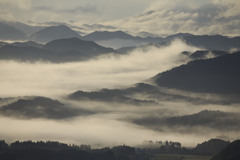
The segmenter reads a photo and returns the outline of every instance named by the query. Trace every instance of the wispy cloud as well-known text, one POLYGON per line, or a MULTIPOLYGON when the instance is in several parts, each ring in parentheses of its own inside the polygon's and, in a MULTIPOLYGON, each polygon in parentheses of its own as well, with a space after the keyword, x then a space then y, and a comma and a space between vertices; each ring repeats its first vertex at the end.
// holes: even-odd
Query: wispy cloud
POLYGON ((94 90, 104 88, 111 88, 129 86, 135 83, 138 83, 172 67, 186 62, 188 60, 180 54, 183 50, 192 51, 198 50, 197 48, 189 46, 180 41, 174 41, 171 45, 160 48, 151 47, 145 52, 140 50, 136 50, 126 55, 109 55, 92 60, 83 62, 65 63, 59 64, 43 63, 39 62, 35 63, 20 63, 12 61, 0 61, 0 69, 1 77, 0 81, 2 85, 1 89, 0 96, 4 97, 9 96, 29 96, 33 95, 48 96, 53 96, 67 94, 71 93, 77 90, 94 90))
POLYGON ((170 3, 166 1, 159 1, 154 3, 148 7, 144 13, 127 19, 122 20, 118 25, 126 29, 129 28, 133 30, 142 31, 153 31, 157 34, 163 35, 167 35, 176 33, 181 32, 188 32, 196 34, 217 34, 234 35, 238 35, 239 31, 237 26, 240 26, 240 22, 238 17, 240 16, 240 11, 235 8, 240 6, 239 1, 229 1, 225 2, 218 0, 207 0, 203 1, 189 0, 175 0, 170 3))

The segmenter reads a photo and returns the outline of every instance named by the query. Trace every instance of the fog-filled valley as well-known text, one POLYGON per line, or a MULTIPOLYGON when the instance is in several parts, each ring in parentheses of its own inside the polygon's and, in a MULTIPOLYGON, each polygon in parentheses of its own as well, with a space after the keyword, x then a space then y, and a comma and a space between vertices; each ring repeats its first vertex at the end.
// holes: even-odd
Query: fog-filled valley
POLYGON ((76 2, 66 3, 61 1, 58 6, 53 0, 46 7, 46 2, 38 2, 32 0, 21 2, 10 2, 0 1, 0 7, 4 16, 0 15, 0 159, 11 160, 16 159, 55 160, 75 159, 136 160, 180 160, 234 160, 240 156, 239 144, 240 134, 240 46, 239 17, 239 13, 234 6, 240 5, 234 1, 227 2, 210 0, 202 2, 184 0, 171 2, 139 1, 137 9, 134 2, 117 2, 122 5, 108 3, 103 7, 101 3, 95 2, 84 3, 76 2), (126 13, 109 10, 108 5, 126 9, 126 13), (33 18, 25 19, 27 13, 32 14, 33 18), (9 8, 13 13, 8 12, 5 8, 9 8), (77 3, 77 7, 71 5, 77 3), (118 15, 108 13, 118 13, 118 15))
POLYGON ((227 140, 233 140, 238 138, 239 128, 239 112, 237 95, 226 95, 208 92, 203 93, 164 87, 154 82, 159 73, 171 71, 172 68, 192 63, 197 59, 206 59, 229 54, 235 55, 239 53, 206 51, 202 48, 189 45, 178 38, 165 45, 151 45, 132 49, 127 53, 122 54, 112 52, 83 61, 58 63, 40 60, 35 61, 1 60, 1 81, 2 87, 1 98, 1 125, 3 129, 0 135, 9 141, 20 140, 57 140, 63 142, 79 144, 90 144, 94 146, 111 146, 124 144, 134 146, 141 144, 145 140, 168 140, 179 141, 186 146, 194 146, 198 143, 211 138, 222 137, 227 140))

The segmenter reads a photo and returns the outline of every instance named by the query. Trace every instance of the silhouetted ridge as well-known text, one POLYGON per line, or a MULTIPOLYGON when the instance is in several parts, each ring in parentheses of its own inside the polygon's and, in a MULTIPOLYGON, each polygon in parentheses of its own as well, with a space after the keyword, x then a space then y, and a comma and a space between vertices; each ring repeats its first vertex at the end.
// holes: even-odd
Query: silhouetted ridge
POLYGON ((31 40, 38 42, 45 43, 53 40, 67 38, 78 37, 82 37, 75 31, 74 31, 68 27, 64 25, 58 25, 60 26, 55 26, 47 27, 37 32, 32 34, 30 37, 31 40))
POLYGON ((239 40, 240 42, 240 37, 235 37, 231 38, 219 35, 198 35, 200 36, 195 35, 193 36, 188 36, 184 37, 184 39, 187 43, 187 44, 203 48, 210 50, 229 50, 235 48, 236 48, 240 49, 240 45, 239 40))
POLYGON ((219 51, 215 50, 211 51, 203 50, 199 50, 195 52, 188 56, 193 59, 202 59, 213 58, 219 56, 226 55, 224 54, 229 54, 228 52, 224 51, 219 51))
POLYGON ((25 40, 27 37, 27 35, 23 32, 17 29, 6 24, 0 22, 0 40, 25 40))
POLYGON ((203 128, 207 130, 213 130, 220 131, 224 130, 239 131, 240 129, 240 125, 239 123, 240 119, 240 115, 239 113, 235 113, 218 111, 213 111, 205 110, 194 114, 178 116, 171 116, 163 117, 156 115, 139 118, 132 119, 133 122, 139 125, 141 125, 151 129, 160 130, 160 131, 166 128, 170 129, 173 133, 174 132, 188 133, 191 129, 193 133, 196 129, 198 134, 200 131, 197 129, 201 128, 201 132, 206 132, 203 128))
POLYGON ((110 31, 96 31, 94 32, 89 34, 85 36, 84 35, 84 39, 88 40, 97 41, 102 40, 117 39, 133 39, 134 37, 122 31, 108 32, 110 31))
POLYGON ((32 47, 41 48, 44 46, 41 44, 37 43, 33 41, 28 41, 24 42, 15 42, 8 45, 11 45, 19 47, 32 47))
POLYGON ((0 114, 3 116, 7 116, 17 118, 35 118, 56 119, 62 119, 75 117, 84 114, 89 114, 90 112, 75 108, 69 107, 62 103, 57 100, 53 100, 49 98, 43 97, 24 97, 19 99, 15 102, 1 106, 0 110, 0 114))
POLYGON ((88 54, 99 53, 99 54, 104 53, 109 53, 114 52, 114 50, 110 48, 106 48, 99 45, 94 42, 90 41, 85 41, 78 38, 71 38, 67 39, 62 39, 54 40, 48 43, 43 47, 50 50, 52 50, 60 52, 73 51, 77 51, 88 54))
POLYGON ((233 142, 228 145, 220 152, 214 156, 211 160, 239 160, 240 156, 240 140, 237 140, 233 142))
POLYGON ((210 140, 197 145, 194 149, 195 153, 201 155, 214 155, 221 151, 223 149, 229 144, 231 143, 229 141, 225 141, 220 139, 212 139, 210 140))
POLYGON ((4 141, 0 141, 0 145, 5 147, 0 148, 0 159, 3 160, 60 160, 78 160, 76 159, 83 160, 135 160, 140 159, 144 159, 145 157, 135 152, 134 148, 126 146, 117 146, 113 148, 108 147, 100 149, 91 149, 91 146, 85 145, 79 145, 81 146, 73 145, 69 145, 62 143, 49 141, 45 142, 41 141, 36 142, 28 141, 21 142, 17 141, 13 143, 9 146, 4 141))
POLYGON ((138 99, 127 95, 132 93, 125 90, 120 90, 116 89, 111 90, 107 89, 101 89, 103 90, 93 92, 89 92, 79 91, 73 93, 68 96, 69 99, 76 100, 85 100, 96 101, 111 102, 115 102, 129 104, 138 104, 136 105, 145 104, 152 104, 156 103, 156 102, 152 100, 138 99))
POLYGON ((60 62, 79 61, 86 60, 103 54, 112 53, 116 53, 113 49, 109 48, 106 48, 99 45, 94 42, 88 41, 84 41, 80 39, 76 38, 70 38, 68 39, 61 39, 52 41, 43 46, 43 45, 36 43, 31 41, 22 43, 16 43, 10 44, 2 43, 3 46, 0 49, 0 59, 7 60, 30 61, 30 62, 41 61, 60 62))
POLYGON ((202 60, 198 60, 190 62, 188 64, 177 67, 165 72, 159 74, 153 78, 157 85, 165 87, 173 88, 190 91, 196 92, 213 93, 236 95, 240 95, 240 86, 239 84, 240 80, 240 76, 239 72, 240 68, 240 52, 235 52, 237 53, 224 55, 219 57, 210 59, 202 60))

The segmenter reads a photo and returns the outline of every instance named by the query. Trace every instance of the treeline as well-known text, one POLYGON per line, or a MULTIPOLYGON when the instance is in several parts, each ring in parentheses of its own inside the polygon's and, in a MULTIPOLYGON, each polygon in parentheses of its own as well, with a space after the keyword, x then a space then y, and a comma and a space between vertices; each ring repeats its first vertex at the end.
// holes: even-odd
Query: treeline
POLYGON ((73 160, 77 159, 86 160, 147 160, 153 155, 158 154, 172 154, 195 155, 207 155, 212 156, 218 153, 230 143, 229 141, 225 141, 218 139, 212 139, 202 143, 193 148, 188 148, 182 147, 181 143, 177 142, 167 141, 164 142, 160 141, 152 142, 154 141, 145 141, 142 145, 135 148, 127 146, 118 146, 111 148, 107 147, 99 149, 92 149, 90 145, 70 145, 58 142, 49 141, 45 142, 41 141, 36 142, 28 141, 21 142, 17 141, 8 145, 4 140, 0 140, 0 159, 7 160, 44 160, 73 160))
POLYGON ((181 143, 177 142, 167 141, 164 142, 160 141, 152 142, 154 141, 145 141, 144 140, 143 145, 140 146, 145 154, 146 155, 151 156, 149 155, 160 154, 175 154, 194 155, 201 155, 212 156, 216 154, 226 147, 231 142, 218 139, 211 139, 209 140, 197 145, 196 147, 192 148, 190 148, 182 147, 181 143))
POLYGON ((28 141, 21 142, 17 141, 8 145, 3 139, 0 143, 0 159, 7 160, 44 160, 73 160, 77 159, 86 160, 135 160, 139 159, 143 160, 147 159, 139 152, 135 152, 135 148, 130 147, 126 146, 119 146, 111 148, 108 147, 100 149, 91 149, 91 145, 69 145, 62 143, 49 141, 45 142, 41 141, 36 142, 28 141))

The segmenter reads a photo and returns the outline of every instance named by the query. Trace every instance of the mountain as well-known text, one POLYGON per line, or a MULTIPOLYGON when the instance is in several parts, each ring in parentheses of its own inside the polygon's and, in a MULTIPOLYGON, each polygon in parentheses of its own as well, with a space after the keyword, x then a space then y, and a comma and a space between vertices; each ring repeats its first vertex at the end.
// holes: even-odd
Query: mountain
MULTIPOLYGON (((152 46, 159 47, 159 48, 163 46, 162 44, 171 44, 172 41, 176 39, 180 39, 181 40, 189 45, 197 47, 203 49, 201 50, 218 51, 228 51, 232 49, 235 49, 240 50, 240 45, 239 40, 240 42, 240 37, 228 37, 220 35, 193 35, 189 33, 179 33, 177 34, 171 35, 164 38, 158 37, 149 37, 143 38, 139 37, 132 37, 132 42, 135 38, 135 46, 134 43, 131 44, 129 40, 129 45, 122 45, 122 47, 118 47, 117 50, 118 48, 121 52, 125 52, 133 50, 131 48, 137 49, 141 48, 140 49, 144 46, 152 46)), ((109 45, 113 43, 114 42, 110 43, 109 41, 109 45)))
POLYGON ((237 140, 233 142, 228 145, 220 152, 211 158, 211 160, 239 160, 240 154, 240 140, 237 140))
POLYGON ((94 42, 90 41, 85 41, 78 38, 70 38, 66 39, 62 39, 54 40, 44 45, 44 48, 50 50, 59 52, 76 51, 87 54, 91 55, 95 55, 106 53, 110 53, 115 52, 114 50, 110 48, 106 48, 99 45, 94 42))
POLYGON ((190 115, 186 115, 182 116, 174 117, 167 118, 164 123, 169 126, 191 126, 189 127, 198 126, 203 126, 211 128, 213 128, 221 130, 222 128, 234 130, 238 130, 238 127, 240 127, 239 122, 240 122, 240 118, 238 118, 240 115, 236 113, 225 112, 219 111, 213 111, 206 110, 190 115))
POLYGON ((238 113, 234 113, 228 112, 203 110, 203 111, 197 113, 186 115, 179 116, 161 117, 154 116, 146 117, 135 119, 133 119, 133 122, 139 125, 141 125, 152 129, 161 130, 165 127, 171 128, 172 132, 174 132, 178 131, 183 133, 188 132, 191 127, 191 132, 194 132, 195 130, 199 133, 200 131, 196 128, 207 129, 212 129, 218 131, 220 131, 224 129, 227 130, 235 131, 239 131, 240 127, 240 114, 238 113))
POLYGON ((239 72, 240 68, 240 51, 232 54, 228 54, 214 58, 210 59, 192 61, 184 65, 177 67, 165 72, 159 74, 155 76, 152 80, 159 86, 170 88, 195 92, 206 93, 210 93, 223 94, 227 96, 232 95, 240 96, 240 86, 239 84, 240 80, 240 76, 239 72))
MULTIPOLYGON (((185 95, 181 95, 172 93, 168 93, 160 88, 159 87, 144 83, 138 83, 134 85, 126 88, 120 89, 103 89, 96 91, 87 92, 79 90, 67 96, 67 99, 75 100, 80 101, 94 101, 109 102, 113 102, 125 104, 132 104, 136 105, 145 104, 158 104, 158 102, 165 101, 186 101, 195 104, 231 104, 232 100, 222 98, 220 99, 207 99, 203 97, 189 97, 185 95), (136 98, 135 94, 139 96, 136 98)), ((234 102, 239 103, 239 99, 232 102, 234 102)))
POLYGON ((194 151, 196 154, 203 155, 214 155, 221 151, 223 149, 228 145, 231 143, 229 141, 225 141, 220 139, 211 139, 208 141, 206 141, 202 143, 197 145, 194 149, 194 151))
POLYGON ((147 32, 141 32, 137 33, 137 35, 143 38, 152 37, 159 37, 157 35, 147 32))
POLYGON ((117 39, 134 39, 134 37, 122 31, 108 32, 110 31, 96 31, 94 32, 89 34, 83 37, 84 39, 94 41, 100 41, 104 40, 117 39))
POLYGON ((64 58, 63 56, 59 55, 59 53, 47 50, 40 48, 33 47, 29 46, 22 47, 10 45, 6 45, 0 48, 0 59, 3 60, 8 60, 27 61, 33 62, 38 61, 44 61, 57 62, 61 62, 64 58))
POLYGON ((199 50, 189 55, 190 58, 195 60, 196 59, 204 59, 213 58, 219 56, 226 55, 224 54, 229 54, 229 52, 225 51, 219 51, 215 50, 211 51, 203 50, 199 50))
POLYGON ((41 30, 45 28, 47 26, 36 26, 28 25, 24 23, 20 22, 9 21, 7 22, 3 22, 6 24, 23 32, 29 36, 30 35, 41 30))
POLYGON ((33 42, 16 43, 5 45, 0 48, 0 59, 5 60, 29 61, 31 62, 40 61, 46 61, 58 63, 60 62, 81 61, 89 59, 98 56, 102 54, 111 53, 115 53, 114 49, 109 48, 105 48, 96 44, 96 43, 89 41, 84 41, 77 38, 68 38, 70 39, 65 39, 55 40, 50 42, 43 46, 43 45, 33 42))
POLYGON ((189 33, 176 33, 178 34, 170 35, 164 38, 164 41, 168 41, 167 42, 171 41, 175 39, 186 39, 184 38, 189 37, 196 36, 189 33))
POLYGON ((34 33, 29 37, 30 39, 31 40, 42 43, 45 43, 53 40, 67 38, 77 37, 80 38, 81 36, 75 31, 74 31, 68 27, 64 25, 58 25, 60 26, 55 26, 47 27, 35 33, 34 33))
POLYGON ((41 48, 44 46, 41 44, 37 43, 33 41, 28 41, 24 42, 15 42, 7 45, 10 45, 20 47, 32 47, 41 48))
POLYGON ((3 40, 25 40, 27 37, 27 35, 23 32, 19 30, 8 25, 1 22, 0 23, 0 39, 3 40))
POLYGON ((88 40, 94 41, 103 46, 107 47, 111 47, 115 49, 122 48, 122 47, 137 46, 150 43, 156 43, 161 41, 163 39, 160 37, 148 37, 144 38, 140 37, 135 37, 122 31, 108 32, 110 31, 97 31, 92 33, 91 33, 83 37, 83 39, 88 40))
POLYGON ((134 40, 137 41, 147 42, 151 43, 152 42, 156 42, 162 40, 162 38, 160 37, 155 36, 153 37, 148 36, 144 38, 137 36, 135 37, 122 31, 108 32, 110 31, 96 31, 94 32, 89 34, 83 37, 84 39, 94 41, 100 41, 116 39, 134 40))
POLYGON ((187 36, 183 38, 186 42, 187 44, 202 48, 204 48, 208 50, 225 50, 236 49, 234 48, 240 49, 240 45, 239 40, 240 42, 240 37, 231 37, 233 38, 223 36, 221 35, 202 35, 196 36, 198 35, 193 35, 191 36, 187 36))
POLYGON ((132 93, 131 92, 124 90, 119 90, 117 89, 113 90, 105 89, 101 89, 103 90, 90 92, 78 91, 73 93, 68 96, 67 98, 72 100, 83 101, 93 101, 110 102, 114 102, 126 104, 132 104, 136 105, 147 104, 156 104, 156 102, 152 100, 140 99, 134 98, 130 96, 127 95, 132 93))
POLYGON ((75 108, 67 106, 57 100, 55 100, 45 97, 38 97, 34 96, 36 97, 22 97, 13 102, 6 104, 0 107, 0 113, 2 116, 6 116, 16 118, 31 119, 35 118, 54 119, 61 119, 72 118, 78 116, 82 114, 89 114, 90 112, 75 108))

